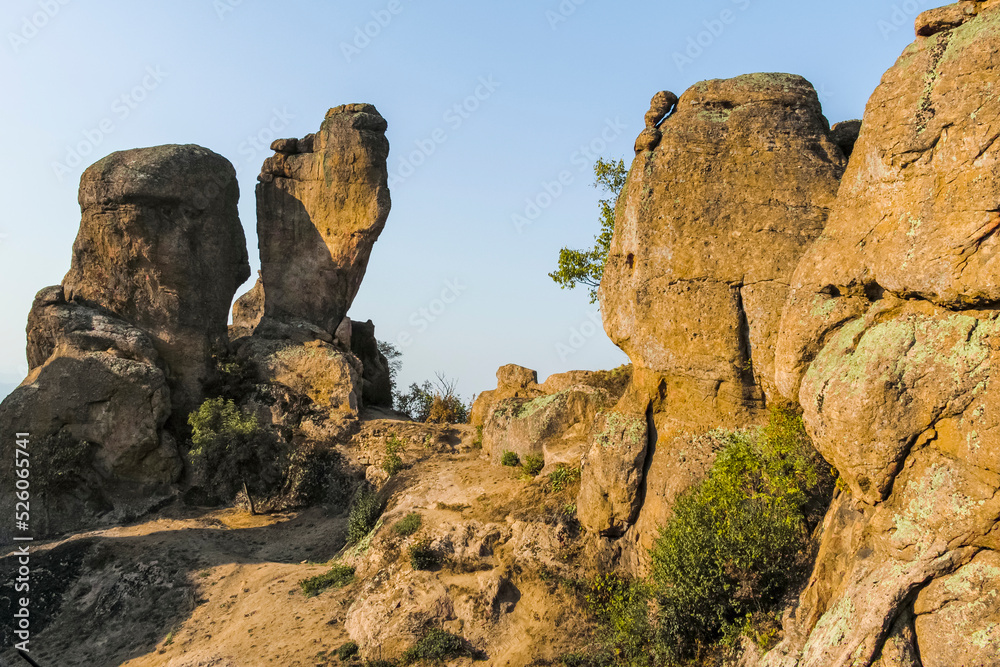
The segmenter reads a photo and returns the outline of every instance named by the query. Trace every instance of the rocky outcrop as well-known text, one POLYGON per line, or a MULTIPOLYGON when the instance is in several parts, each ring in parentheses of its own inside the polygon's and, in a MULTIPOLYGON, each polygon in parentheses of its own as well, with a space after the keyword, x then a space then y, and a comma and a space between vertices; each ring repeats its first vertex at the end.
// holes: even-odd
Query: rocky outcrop
POLYGON ((828 137, 829 128, 812 85, 800 77, 781 74, 757 74, 699 83, 682 95, 675 112, 655 129, 663 136, 654 149, 637 154, 619 202, 615 231, 600 290, 605 331, 636 365, 661 375, 668 389, 666 413, 673 424, 666 429, 698 432, 723 424, 745 423, 761 409, 766 395, 773 395, 773 346, 780 312, 792 272, 805 248, 821 231, 846 162, 841 151, 828 137))
POLYGON ((579 506, 585 528, 618 537, 639 519, 642 531, 633 531, 628 542, 649 547, 678 493, 703 477, 714 460, 716 445, 702 434, 716 427, 738 428, 761 419, 766 401, 779 399, 773 380, 774 351, 781 311, 797 261, 823 228, 847 160, 834 141, 813 87, 801 77, 783 74, 757 74, 696 84, 678 99, 666 91, 655 96, 616 213, 616 227, 600 290, 604 327, 610 338, 630 357, 635 368, 630 385, 614 411, 620 420, 642 425, 643 438, 617 448, 589 441, 579 506))
POLYGON ((237 210, 239 191, 234 168, 226 159, 202 147, 190 145, 171 145, 116 152, 88 167, 81 179, 79 199, 83 217, 73 249, 72 265, 63 282, 67 301, 110 312, 147 333, 165 362, 175 406, 182 415, 197 405, 211 373, 211 355, 225 345, 229 307, 236 290, 250 275, 245 238, 237 210))
MULTIPOLYGON (((73 247, 72 265, 62 284, 38 293, 27 321, 28 378, 0 406, 0 424, 6 433, 27 432, 33 444, 35 535, 40 536, 134 516, 168 496, 183 470, 180 454, 167 426, 169 418, 182 425, 188 412, 198 405, 214 375, 213 354, 225 349, 227 313, 235 290, 249 275, 245 240, 237 211, 238 187, 231 163, 202 147, 172 145, 114 153, 86 169, 80 184, 81 225, 73 247)), ((7 439, 0 450, 12 460, 14 443, 7 439)), ((12 487, 8 472, 4 473, 4 489, 12 487)), ((13 498, 3 495, 4 507, 13 498)))
POLYGON ((388 360, 379 348, 379 344, 375 334, 375 326, 372 320, 365 322, 351 321, 350 349, 362 364, 362 399, 365 406, 393 408, 392 379, 388 360))
POLYGON ((590 435, 590 445, 582 459, 581 472, 581 488, 577 499, 578 517, 582 525, 592 532, 613 537, 620 537, 635 519, 641 506, 640 486, 642 482, 649 443, 648 423, 645 415, 624 414, 613 411, 599 414, 590 435))
POLYGON ((258 277, 253 287, 234 302, 232 309, 232 323, 229 329, 229 340, 235 340, 252 334, 260 323, 264 312, 264 294, 263 285, 258 271, 258 277))
POLYGON ((499 367, 496 375, 498 384, 496 389, 482 392, 477 396, 473 404, 470 417, 470 423, 474 426, 483 426, 495 405, 501 401, 513 398, 533 399, 546 393, 538 384, 537 372, 514 364, 499 367))
POLYGON ((286 322, 304 321, 332 334, 345 317, 364 276, 372 248, 386 222, 390 207, 386 165, 389 148, 385 135, 387 123, 370 104, 350 104, 330 109, 318 133, 303 140, 281 140, 274 143, 275 155, 264 161, 257 188, 258 234, 261 262, 261 278, 265 287, 264 316, 286 322))
POLYGON ((538 384, 535 370, 508 364, 497 371, 498 389, 481 393, 473 404, 471 425, 481 428, 484 455, 498 465, 505 452, 513 452, 522 461, 529 456, 542 457, 548 470, 561 464, 574 469, 580 466, 598 413, 614 404, 619 398, 632 370, 628 367, 602 372, 574 371, 550 376, 543 384, 538 384))
MULTIPOLYGON (((65 301, 61 286, 43 289, 36 298, 29 319, 29 358, 33 371, 0 405, 0 429, 9 434, 0 448, 7 460, 14 461, 15 433, 27 433, 27 455, 31 461, 32 517, 31 534, 40 537, 105 522, 121 521, 137 515, 170 495, 170 485, 178 479, 183 465, 174 440, 162 429, 171 411, 170 392, 164 366, 151 337, 135 326, 101 311, 65 301)), ((14 489, 14 466, 8 466, 0 473, 3 489, 14 489)), ((13 514, 14 494, 4 492, 0 505, 5 513, 13 514)), ((10 526, 2 527, 1 541, 8 542, 10 526)))
POLYGON ((1000 116, 994 88, 1000 69, 1000 7, 992 3, 963 3, 937 11, 936 17, 962 14, 963 21, 921 19, 928 27, 885 76, 869 102, 858 142, 825 232, 801 259, 783 315, 776 357, 776 385, 783 395, 800 401, 808 431, 820 452, 839 472, 850 492, 835 502, 824 528, 819 562, 786 629, 787 640, 765 658, 764 664, 833 667, 886 661, 887 652, 919 654, 922 665, 997 664, 991 620, 997 613, 989 600, 960 590, 996 581, 995 554, 1000 548, 1000 406, 992 386, 1000 345, 997 231, 1000 226, 1000 161, 996 142, 1000 116))

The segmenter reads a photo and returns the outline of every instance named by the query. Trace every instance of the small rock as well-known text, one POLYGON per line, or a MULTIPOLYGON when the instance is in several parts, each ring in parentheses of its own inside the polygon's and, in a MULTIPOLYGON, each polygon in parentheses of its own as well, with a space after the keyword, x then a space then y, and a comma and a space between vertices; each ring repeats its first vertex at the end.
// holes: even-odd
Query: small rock
POLYGON ((658 129, 648 127, 641 132, 636 141, 634 149, 636 154, 654 150, 659 144, 662 138, 662 132, 658 129))
POLYGON ((298 152, 298 146, 299 140, 296 138, 286 138, 284 139, 278 139, 273 142, 270 147, 272 151, 287 154, 294 154, 298 152))

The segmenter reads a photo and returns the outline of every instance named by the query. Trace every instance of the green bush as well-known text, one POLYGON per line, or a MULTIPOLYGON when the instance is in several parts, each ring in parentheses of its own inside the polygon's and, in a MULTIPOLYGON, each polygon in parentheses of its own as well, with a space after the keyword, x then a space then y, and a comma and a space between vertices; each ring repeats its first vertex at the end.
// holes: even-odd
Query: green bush
POLYGON ((504 451, 501 457, 501 465, 508 467, 516 467, 520 464, 520 460, 518 456, 515 452, 509 451, 504 451))
POLYGON ((348 661, 356 657, 359 652, 359 647, 357 643, 353 641, 348 641, 339 647, 336 652, 337 657, 342 661, 348 661))
POLYGON ((391 433, 386 440, 385 447, 386 456, 382 463, 381 467, 389 476, 393 476, 403 469, 403 462, 399 454, 405 450, 405 444, 398 437, 395 433, 391 433))
POLYGON ((192 429, 192 447, 188 455, 194 473, 222 500, 231 501, 244 486, 253 494, 269 494, 279 489, 282 483, 287 462, 284 449, 273 432, 260 426, 255 414, 243 413, 232 400, 214 398, 206 401, 189 415, 188 422, 192 429))
POLYGON ((411 567, 415 570, 428 570, 432 569, 438 565, 440 560, 438 554, 430 547, 430 541, 425 539, 418 542, 410 546, 408 551, 411 567))
POLYGON ((392 527, 393 531, 400 536, 405 537, 415 534, 420 528, 422 524, 422 516, 418 513, 414 512, 409 514, 395 523, 392 527))
POLYGON ((553 472, 548 477, 551 490, 557 493, 562 491, 570 486, 579 479, 581 473, 579 468, 571 468, 560 463, 553 472))
POLYGON ((467 422, 471 406, 464 403, 456 392, 457 384, 455 380, 449 380, 443 373, 438 373, 434 382, 426 381, 422 384, 413 383, 406 393, 394 393, 394 407, 416 421, 422 422, 454 424, 467 422))
POLYGON ((288 457, 286 466, 283 472, 284 482, 282 495, 287 505, 294 506, 304 506, 322 502, 330 502, 343 506, 348 498, 352 484, 350 477, 345 471, 343 457, 335 450, 311 444, 305 444, 292 452, 288 457))
POLYGON ((527 455, 522 465, 522 471, 527 475, 533 477, 537 476, 544 467, 544 457, 540 455, 527 455))
POLYGON ((685 659, 699 646, 717 641, 728 626, 739 622, 750 614, 775 607, 793 584, 802 577, 810 521, 828 502, 833 478, 810 445, 800 418, 783 410, 774 410, 766 428, 733 433, 715 433, 726 442, 706 480, 681 496, 674 505, 673 514, 652 549, 653 579, 659 600, 660 635, 675 659, 685 659))
POLYGON ((299 582, 302 590, 306 597, 313 597, 332 587, 341 588, 353 582, 355 573, 355 568, 347 565, 337 564, 332 567, 329 571, 321 575, 303 580, 299 582))
POLYGON ((641 666, 654 664, 651 659, 655 652, 655 630, 649 611, 650 593, 647 585, 640 581, 626 579, 613 574, 600 574, 594 578, 585 597, 589 608, 601 627, 600 640, 605 650, 615 655, 617 664, 641 666))
POLYGON ((396 663, 388 660, 380 659, 365 661, 364 667, 396 667, 396 663))
POLYGON ((426 661, 443 662, 451 659, 463 657, 477 657, 475 652, 463 638, 440 629, 432 629, 402 655, 402 663, 408 665, 422 660, 426 661))
POLYGON ((369 489, 362 489, 358 494, 351 507, 348 520, 348 533, 347 540, 349 544, 356 544, 366 537, 375 527, 385 506, 376 493, 369 489))

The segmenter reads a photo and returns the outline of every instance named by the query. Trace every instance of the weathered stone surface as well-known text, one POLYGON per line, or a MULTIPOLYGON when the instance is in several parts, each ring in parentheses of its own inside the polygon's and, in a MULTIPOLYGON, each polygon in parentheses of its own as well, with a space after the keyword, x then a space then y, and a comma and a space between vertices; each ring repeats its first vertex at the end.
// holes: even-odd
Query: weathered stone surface
POLYGON ((375 333, 375 324, 369 319, 367 322, 352 321, 350 349, 361 362, 363 369, 362 380, 363 386, 362 397, 364 405, 391 408, 393 404, 392 387, 389 362, 379 349, 375 333))
POLYGON ((649 110, 646 114, 644 119, 647 128, 656 128, 676 107, 678 100, 677 96, 669 91, 662 91, 655 94, 651 101, 649 110))
POLYGON ((781 393, 801 402, 807 429, 820 452, 839 472, 852 493, 835 502, 824 528, 819 560, 780 647, 766 656, 762 664, 834 667, 869 663, 907 664, 905 652, 889 659, 885 636, 900 638, 893 627, 917 599, 913 634, 904 632, 903 646, 915 638, 920 664, 1000 664, 999 653, 982 654, 977 641, 997 641, 987 633, 971 638, 994 613, 954 593, 953 603, 938 608, 939 591, 960 589, 963 581, 986 581, 970 563, 983 548, 995 551, 1000 540, 1000 399, 992 388, 994 368, 1000 359, 996 230, 1000 225, 1000 163, 995 139, 1000 113, 994 90, 1000 64, 1000 7, 983 3, 977 16, 909 46, 873 95, 833 212, 822 235, 801 259, 784 312, 776 355, 776 384, 781 393))
POLYGON ((672 439, 653 443, 647 457, 649 468, 645 473, 643 501, 631 535, 635 543, 634 558, 630 558, 633 571, 646 572, 649 562, 649 551, 660 531, 672 514, 673 503, 684 491, 705 479, 722 444, 710 431, 708 434, 678 436, 672 439))
POLYGON ((259 382, 277 384, 288 388, 294 393, 308 398, 320 409, 342 419, 356 419, 361 405, 363 372, 361 364, 353 354, 343 352, 330 343, 317 340, 301 343, 285 339, 271 339, 258 336, 253 336, 244 340, 237 352, 238 356, 246 361, 255 373, 259 382))
POLYGON ((634 147, 634 151, 637 155, 644 152, 653 150, 658 146, 662 139, 662 132, 657 128, 652 128, 646 127, 637 138, 634 147))
POLYGON ((116 152, 87 168, 81 179, 79 199, 83 214, 80 229, 73 248, 72 265, 63 282, 67 301, 104 309, 147 332, 168 367, 174 403, 180 412, 190 409, 201 399, 202 387, 211 374, 211 353, 226 342, 229 307, 237 287, 249 277, 246 243, 237 208, 239 193, 235 170, 228 160, 206 149, 191 145, 171 145, 116 152))
POLYGON ((546 394, 538 385, 536 371, 516 365, 512 364, 500 367, 496 373, 498 384, 496 389, 482 392, 476 397, 471 411, 470 422, 473 426, 483 426, 488 418, 494 406, 505 399, 516 398, 523 398, 532 399, 546 394))
POLYGON ((331 108, 313 141, 297 141, 295 154, 281 152, 265 160, 257 187, 258 233, 265 297, 265 316, 272 319, 308 321, 331 334, 343 320, 362 282, 373 246, 383 228, 390 209, 386 162, 389 148, 385 135, 387 124, 372 105, 354 104, 331 108))
POLYGON ((929 37, 960 26, 975 16, 978 11, 978 2, 968 1, 963 1, 958 3, 925 11, 918 16, 915 22, 915 33, 921 37, 929 37))
POLYGON ((579 464, 598 410, 607 403, 607 392, 584 385, 577 385, 554 394, 540 396, 534 399, 518 398, 505 399, 495 404, 491 410, 483 429, 483 451, 497 465, 505 451, 514 452, 522 461, 528 456, 545 456, 545 464, 550 467, 562 463, 575 467, 579 464))
MULTIPOLYGON (((124 321, 87 307, 65 302, 58 287, 40 291, 30 316, 29 358, 33 358, 31 374, 0 406, 0 428, 10 435, 0 447, 7 460, 14 460, 14 433, 29 433, 32 468, 32 534, 37 537, 87 527, 104 520, 122 520, 141 513, 170 494, 169 486, 180 477, 182 462, 174 440, 162 430, 171 410, 170 392, 162 362, 149 335, 124 321)), ((13 489, 13 465, 0 472, 3 489, 13 489)), ((13 513, 13 493, 0 494, 4 512, 13 513)), ((11 529, 4 525, 0 534, 5 542, 11 529)))
POLYGON ((982 551, 969 563, 952 574, 935 580, 920 592, 913 609, 918 614, 915 625, 916 638, 920 648, 920 660, 923 667, 951 667, 957 665, 1000 665, 1000 565, 1000 553, 993 551, 982 551))
POLYGON ((702 432, 720 424, 735 425, 753 417, 762 406, 770 384, 777 311, 800 255, 820 232, 833 203, 845 162, 842 152, 828 138, 828 125, 813 87, 802 78, 783 74, 758 74, 697 84, 683 95, 674 113, 657 128, 663 137, 655 149, 638 154, 619 202, 615 232, 600 291, 605 330, 637 366, 660 373, 668 389, 667 411, 679 431, 702 432))
POLYGON ((831 141, 840 147, 845 156, 850 158, 860 133, 862 122, 861 120, 856 119, 840 122, 835 124, 831 127, 830 136, 831 141))
POLYGON ((626 414, 612 411, 601 413, 596 419, 590 446, 583 458, 581 469, 581 487, 577 500, 578 517, 582 525, 590 531, 614 537, 620 536, 636 518, 642 502, 640 491, 649 443, 646 413, 626 414))
POLYGON ((232 318, 233 322, 230 327, 229 334, 231 341, 252 334, 260 323, 264 312, 264 293, 263 284, 259 276, 250 290, 237 299, 232 308, 232 318))

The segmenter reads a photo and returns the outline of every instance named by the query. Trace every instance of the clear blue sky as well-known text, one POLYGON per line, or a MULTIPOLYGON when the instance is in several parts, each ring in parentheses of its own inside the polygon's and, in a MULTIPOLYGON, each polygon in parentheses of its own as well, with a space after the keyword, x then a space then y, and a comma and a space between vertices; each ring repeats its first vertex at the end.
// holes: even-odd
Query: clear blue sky
POLYGON ((802 74, 817 86, 830 122, 859 117, 871 92, 912 36, 915 13, 937 4, 918 0, 850 0, 836 3, 748 0, 670 2, 639 0, 452 0, 282 0, 5 0, 0 19, 0 80, 5 96, 0 119, 6 153, 0 169, 5 214, 0 222, 0 312, 0 389, 4 394, 25 376, 24 326, 33 295, 41 287, 59 283, 67 269, 80 215, 77 200, 78 178, 87 165, 116 150, 170 143, 199 143, 229 158, 237 168, 242 192, 240 210, 256 271, 254 182, 271 136, 302 136, 317 129, 327 108, 349 102, 373 102, 389 121, 393 208, 350 316, 375 321, 379 338, 396 342, 405 333, 403 382, 431 378, 437 370, 457 379, 464 396, 495 386, 495 369, 516 362, 547 374, 573 369, 614 367, 626 360, 597 327, 585 290, 562 291, 548 277, 562 245, 588 247, 597 228, 597 198, 589 168, 595 155, 630 160, 650 97, 663 88, 680 94, 696 81, 767 70, 802 74), (517 229, 513 217, 530 215, 532 224, 517 229))

